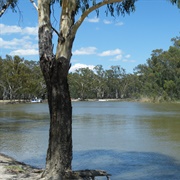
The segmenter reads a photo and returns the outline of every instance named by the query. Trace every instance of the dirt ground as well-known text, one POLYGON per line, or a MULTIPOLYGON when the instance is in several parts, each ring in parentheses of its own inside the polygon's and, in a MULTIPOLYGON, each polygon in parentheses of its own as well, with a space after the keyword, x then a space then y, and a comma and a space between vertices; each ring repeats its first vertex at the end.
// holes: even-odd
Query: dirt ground
POLYGON ((19 162, 12 158, 0 153, 0 180, 35 180, 40 179, 42 171, 42 169, 40 169, 34 168, 30 166, 23 163, 19 162))

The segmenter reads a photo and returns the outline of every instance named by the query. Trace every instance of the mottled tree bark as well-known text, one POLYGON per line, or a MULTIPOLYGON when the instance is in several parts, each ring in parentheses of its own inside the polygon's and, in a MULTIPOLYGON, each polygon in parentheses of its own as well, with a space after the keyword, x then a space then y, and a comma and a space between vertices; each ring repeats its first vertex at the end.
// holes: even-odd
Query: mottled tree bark
POLYGON ((74 23, 74 12, 72 7, 73 3, 69 3, 71 0, 67 3, 62 4, 63 8, 62 9, 60 29, 59 38, 57 47, 56 51, 56 55, 53 55, 52 34, 52 29, 50 21, 50 0, 38 0, 39 24, 39 46, 40 64, 46 83, 48 95, 48 100, 50 115, 49 143, 48 148, 46 160, 46 167, 44 172, 42 176, 48 179, 57 180, 66 179, 62 177, 64 177, 66 170, 71 170, 72 152, 72 110, 68 82, 67 78, 70 65, 72 46, 74 39, 74 34, 71 33, 71 28, 74 23))
POLYGON ((63 179, 64 174, 66 170, 71 170, 72 152, 72 127, 71 129, 72 121, 72 113, 71 102, 66 74, 67 74, 67 68, 64 64, 65 58, 56 59, 52 59, 50 65, 48 61, 42 58, 41 61, 41 67, 43 71, 47 86, 48 94, 48 99, 50 114, 50 124, 49 139, 49 143, 46 160, 46 169, 44 174, 49 180, 51 176, 52 179, 63 179))

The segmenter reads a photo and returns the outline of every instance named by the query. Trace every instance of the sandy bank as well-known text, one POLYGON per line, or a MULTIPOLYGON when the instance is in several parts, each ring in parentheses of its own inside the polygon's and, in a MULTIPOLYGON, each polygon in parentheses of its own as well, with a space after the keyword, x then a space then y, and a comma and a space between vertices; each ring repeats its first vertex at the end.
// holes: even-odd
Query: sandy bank
POLYGON ((42 171, 41 169, 34 168, 30 166, 23 163, 19 162, 12 158, 0 153, 0 180, 32 180, 36 180, 40 178, 42 171))

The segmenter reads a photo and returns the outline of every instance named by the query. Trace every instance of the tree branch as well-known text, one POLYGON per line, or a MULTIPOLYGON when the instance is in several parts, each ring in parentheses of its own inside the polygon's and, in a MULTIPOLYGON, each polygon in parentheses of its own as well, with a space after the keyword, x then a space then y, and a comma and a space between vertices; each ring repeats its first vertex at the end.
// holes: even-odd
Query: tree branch
POLYGON ((8 2, 2 6, 2 10, 0 12, 0 17, 1 17, 9 6, 10 4, 10 2, 8 2))
POLYGON ((61 42, 64 42, 64 39, 52 25, 51 26, 52 30, 56 33, 58 37, 61 42))
POLYGON ((79 19, 74 25, 72 29, 72 32, 74 36, 75 34, 82 23, 87 16, 93 11, 100 8, 101 7, 107 4, 115 3, 124 1, 122 0, 102 0, 104 1, 100 2, 86 10, 81 16, 79 19))
POLYGON ((38 8, 34 1, 35 0, 30 0, 30 1, 33 5, 36 10, 38 11, 38 8))
MULTIPOLYGON (((56 33, 61 40, 62 40, 62 38, 56 29, 51 25, 52 30, 56 33)), ((33 5, 36 10, 38 11, 38 8, 34 1, 35 0, 30 0, 30 1, 33 5)))

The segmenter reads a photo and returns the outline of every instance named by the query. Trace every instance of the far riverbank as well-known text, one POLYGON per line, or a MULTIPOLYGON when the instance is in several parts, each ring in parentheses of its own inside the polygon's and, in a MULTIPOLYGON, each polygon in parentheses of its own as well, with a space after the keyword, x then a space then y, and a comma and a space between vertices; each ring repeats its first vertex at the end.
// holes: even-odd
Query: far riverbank
MULTIPOLYGON (((144 98, 134 99, 129 99, 131 98, 125 99, 112 99, 108 98, 104 99, 83 99, 83 100, 79 98, 76 99, 72 98, 71 101, 73 102, 84 101, 93 102, 91 101, 107 102, 134 102, 149 103, 180 103, 180 100, 168 101, 161 101, 157 99, 154 100, 146 97, 142 97, 144 98)), ((0 100, 0 104, 11 104, 26 103, 32 103, 31 101, 27 100, 0 100)), ((47 100, 43 100, 42 102, 48 102, 47 100)), ((40 102, 36 102, 34 103, 38 103, 40 102)))

